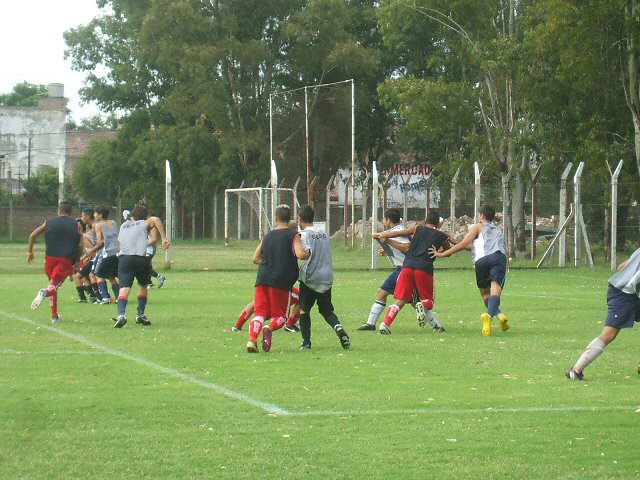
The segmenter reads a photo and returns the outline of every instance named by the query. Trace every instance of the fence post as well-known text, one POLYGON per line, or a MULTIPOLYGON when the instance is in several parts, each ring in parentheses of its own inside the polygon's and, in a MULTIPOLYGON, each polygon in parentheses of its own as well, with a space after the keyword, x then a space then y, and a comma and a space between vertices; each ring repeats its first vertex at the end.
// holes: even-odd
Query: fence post
POLYGON ((453 177, 451 185, 450 202, 450 231, 453 236, 455 232, 455 224, 456 218, 455 213, 456 193, 456 189, 458 178, 460 172, 460 168, 459 166, 453 177))
POLYGON ((542 164, 539 164, 536 170, 531 177, 531 245, 531 258, 534 259, 536 255, 537 227, 537 182, 538 178, 541 168, 542 164))
POLYGON ((611 269, 616 271, 617 265, 617 256, 616 252, 617 248, 617 217, 618 195, 618 179, 623 163, 621 159, 611 178, 611 269))
POLYGON ((10 186, 9 197, 9 239, 13 241, 13 197, 12 186, 10 186))
MULTIPOLYGON (((237 195, 238 200, 237 201, 237 237, 239 241, 241 239, 242 225, 242 196, 240 192, 238 192, 237 195)), ((239 188, 243 188, 245 183, 244 180, 241 183, 239 188)))
POLYGON ((212 230, 212 237, 215 239, 219 238, 218 237, 218 225, 217 221, 218 203, 218 188, 217 186, 214 190, 213 207, 212 230))
MULTIPOLYGON (((509 182, 513 171, 515 167, 512 166, 507 173, 502 173, 502 188, 503 210, 503 231, 505 239, 507 254, 507 258, 511 258, 512 254, 511 249, 511 243, 510 232, 511 221, 509 213, 508 197, 509 193, 509 182)), ((479 205, 477 209, 479 211, 479 205)))
POLYGON ((580 179, 584 168, 584 162, 580 162, 574 175, 574 208, 575 212, 574 231, 574 265, 578 268, 580 261, 579 257, 581 248, 580 241, 580 233, 581 205, 580 179))
MULTIPOLYGON (((377 166, 375 160, 372 163, 372 204, 371 227, 371 233, 375 233, 377 229, 378 201, 379 186, 377 166)), ((372 240, 371 245, 371 270, 377 270, 377 250, 375 247, 376 242, 372 240)), ((364 230, 363 235, 364 237, 364 230)))
POLYGON ((297 196, 298 186, 300 181, 300 177, 299 176, 293 186, 293 218, 297 223, 298 213, 298 203, 297 196))
POLYGON ((273 159, 271 162, 271 213, 273 225, 275 229, 275 213, 278 203, 278 174, 276 164, 273 159))
POLYGON ((474 223, 478 223, 479 219, 479 214, 478 212, 480 207, 481 191, 481 174, 478 163, 474 161, 474 223))
MULTIPOLYGON (((567 165, 561 176, 560 189, 559 210, 558 229, 564 224, 566 216, 567 186, 567 179, 573 165, 570 161, 567 165)), ((559 240, 559 267, 566 267, 566 230, 563 230, 560 235, 559 240)))
MULTIPOLYGON (((165 208, 166 214, 165 218, 166 226, 166 233, 170 243, 173 239, 173 212, 172 189, 172 181, 170 165, 169 161, 167 159, 165 162, 165 208)), ((165 251, 165 264, 168 268, 171 265, 171 247, 165 251)))
POLYGON ((325 188, 325 199, 326 197, 325 214, 326 230, 330 237, 331 236, 330 213, 330 194, 331 188, 335 175, 330 177, 330 178, 325 188))
POLYGON ((367 211, 367 200, 369 177, 370 179, 370 173, 368 173, 362 185, 361 192, 362 197, 361 200, 362 220, 361 239, 361 247, 364 248, 365 246, 366 227, 367 211))

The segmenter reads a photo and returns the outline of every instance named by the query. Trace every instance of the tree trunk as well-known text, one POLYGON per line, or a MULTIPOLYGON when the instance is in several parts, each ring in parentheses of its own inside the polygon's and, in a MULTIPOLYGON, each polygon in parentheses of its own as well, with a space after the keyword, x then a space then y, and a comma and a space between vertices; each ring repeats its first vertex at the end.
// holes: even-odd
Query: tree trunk
POLYGON ((525 174, 528 172, 526 158, 528 151, 524 150, 521 157, 521 160, 515 171, 515 188, 512 195, 512 222, 514 230, 515 256, 518 257, 526 255, 526 237, 525 204, 526 185, 525 174))

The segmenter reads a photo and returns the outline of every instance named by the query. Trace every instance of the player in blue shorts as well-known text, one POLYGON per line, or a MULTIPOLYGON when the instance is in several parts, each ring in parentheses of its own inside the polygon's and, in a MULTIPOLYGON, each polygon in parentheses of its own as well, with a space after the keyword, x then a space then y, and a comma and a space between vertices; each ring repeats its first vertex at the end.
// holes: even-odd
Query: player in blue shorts
POLYGON ((442 252, 432 249, 430 254, 434 257, 447 257, 461 250, 471 247, 475 269, 477 285, 488 312, 481 315, 482 329, 482 336, 490 336, 492 331, 492 318, 497 317, 503 331, 509 330, 508 318, 500 309, 501 294, 505 283, 507 268, 506 246, 502 230, 493 223, 495 216, 495 209, 487 203, 479 208, 480 223, 471 226, 466 237, 456 245, 442 252))
POLYGON ((565 373, 567 377, 574 380, 583 380, 583 370, 590 364, 602 353, 606 346, 616 338, 621 329, 634 327, 634 322, 640 322, 640 248, 626 261, 619 265, 618 272, 608 279, 608 284, 607 301, 608 309, 604 327, 600 335, 591 341, 574 366, 565 373))

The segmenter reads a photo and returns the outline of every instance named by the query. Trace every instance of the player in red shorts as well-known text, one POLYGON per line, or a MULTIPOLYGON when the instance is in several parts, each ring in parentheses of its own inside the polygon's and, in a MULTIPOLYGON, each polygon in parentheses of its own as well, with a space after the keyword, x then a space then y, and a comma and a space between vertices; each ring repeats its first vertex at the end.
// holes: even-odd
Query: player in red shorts
POLYGON ((60 321, 57 309, 57 290, 67 278, 74 274, 74 265, 77 261, 82 251, 83 243, 79 225, 71 215, 71 206, 69 202, 64 201, 59 204, 58 217, 48 220, 30 234, 28 248, 27 263, 31 264, 34 258, 33 247, 38 236, 44 233, 46 250, 45 257, 45 272, 49 280, 48 286, 39 290, 31 305, 32 310, 38 308, 46 296, 50 301, 52 322, 56 323, 60 321))
POLYGON ((246 348, 249 353, 258 353, 257 339, 262 330, 263 336, 262 347, 265 352, 269 351, 271 347, 272 331, 282 327, 286 322, 286 313, 289 301, 290 292, 298 278, 299 271, 297 259, 304 254, 299 233, 290 229, 291 212, 288 206, 282 205, 275 210, 275 218, 276 228, 265 235, 253 254, 253 262, 259 265, 255 286, 254 306, 254 318, 250 321, 249 338, 246 348), (264 325, 265 319, 272 318, 270 325, 264 325))
POLYGON ((427 213, 426 226, 419 225, 413 228, 408 228, 404 230, 389 230, 371 235, 381 240, 398 236, 411 236, 412 240, 409 249, 405 255, 402 269, 398 278, 394 293, 396 303, 388 308, 383 322, 378 329, 381 334, 391 334, 390 327, 398 313, 406 303, 411 302, 415 288, 418 292, 420 301, 416 305, 416 309, 424 309, 427 320, 433 316, 432 309, 434 304, 433 259, 428 250, 433 247, 437 250, 447 245, 452 240, 449 235, 439 230, 440 218, 436 210, 431 210, 427 213))
MULTIPOLYGON (((284 330, 288 332, 298 332, 299 330, 297 323, 299 316, 299 290, 294 287, 290 293, 289 301, 290 311, 284 330)), ((247 304, 241 312, 235 324, 231 328, 232 331, 240 331, 245 323, 250 318, 254 311, 255 302, 253 300, 247 304)))

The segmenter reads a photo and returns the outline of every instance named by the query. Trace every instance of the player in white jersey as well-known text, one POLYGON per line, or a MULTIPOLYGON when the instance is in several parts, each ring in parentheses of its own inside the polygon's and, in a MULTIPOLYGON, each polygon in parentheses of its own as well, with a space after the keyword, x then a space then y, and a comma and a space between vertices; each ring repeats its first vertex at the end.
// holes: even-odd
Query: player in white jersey
POLYGON ((618 266, 618 272, 608 279, 608 284, 607 300, 608 310, 605 325, 600 335, 591 342, 573 367, 566 372, 567 377, 574 380, 583 380, 583 370, 601 354, 607 345, 616 338, 621 329, 633 327, 635 322, 640 322, 640 247, 632 255, 629 259, 618 266))
MULTIPOLYGON (((376 324, 380 314, 385 310, 387 297, 394 292, 400 272, 404 263, 405 253, 411 248, 411 238, 407 236, 401 236, 390 239, 386 239, 378 253, 383 256, 387 256, 393 265, 394 269, 381 285, 376 293, 376 298, 371 308, 367 322, 355 329, 361 331, 376 331, 376 324)), ((383 223, 385 230, 391 232, 404 230, 405 226, 401 222, 400 210, 396 208, 390 208, 385 212, 383 223)), ((434 316, 427 319, 423 309, 417 309, 419 326, 424 326, 428 320, 435 332, 441 332, 445 331, 434 316)), ((419 301, 414 303, 414 306, 418 305, 419 301)))
POLYGON ((145 314, 147 300, 148 286, 150 279, 149 259, 146 255, 149 231, 155 228, 159 232, 162 239, 162 245, 165 250, 169 247, 169 242, 166 236, 162 222, 158 217, 148 217, 148 209, 144 203, 139 203, 134 208, 131 214, 131 219, 123 223, 118 234, 118 239, 120 246, 118 272, 121 287, 117 301, 118 318, 113 318, 115 328, 121 328, 127 323, 126 314, 126 307, 134 279, 138 281, 139 286, 137 300, 137 310, 136 323, 146 326, 151 324, 145 314))
POLYGON ((500 300, 506 277, 507 267, 506 249, 504 236, 502 230, 492 223, 495 217, 495 209, 489 204, 480 206, 479 213, 480 223, 471 226, 466 237, 457 244, 442 252, 432 249, 430 254, 434 257, 447 257, 461 250, 471 247, 473 256, 477 285, 488 312, 481 315, 482 329, 482 335, 490 337, 492 330, 491 319, 497 316, 503 331, 509 330, 508 318, 500 309, 500 300))

